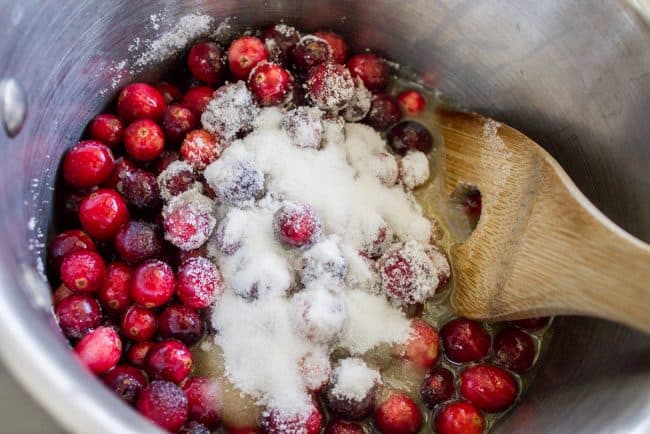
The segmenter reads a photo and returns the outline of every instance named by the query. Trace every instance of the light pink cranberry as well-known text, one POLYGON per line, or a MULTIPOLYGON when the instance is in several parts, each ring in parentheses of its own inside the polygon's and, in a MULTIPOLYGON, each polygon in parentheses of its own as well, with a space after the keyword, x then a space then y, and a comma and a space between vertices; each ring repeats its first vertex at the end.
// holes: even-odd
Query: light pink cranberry
POLYGON ((412 116, 420 114, 424 110, 426 106, 426 101, 420 92, 416 90, 410 89, 401 92, 396 98, 401 108, 404 113, 412 116))
POLYGON ((405 345, 403 353, 403 357, 414 365, 420 368, 427 369, 431 368, 437 362, 439 354, 439 336, 435 329, 426 322, 418 318, 411 319, 410 335, 405 345))
POLYGON ((203 257, 198 257, 187 260, 180 268, 178 272, 178 282, 176 292, 179 299, 187 306, 195 308, 204 308, 214 303, 222 294, 224 290, 224 284, 222 276, 216 265, 208 259, 203 257))
POLYGON ((116 366, 122 354, 122 344, 118 334, 113 328, 101 326, 86 334, 75 346, 75 351, 78 358, 89 370, 96 374, 101 374, 106 372, 116 366))

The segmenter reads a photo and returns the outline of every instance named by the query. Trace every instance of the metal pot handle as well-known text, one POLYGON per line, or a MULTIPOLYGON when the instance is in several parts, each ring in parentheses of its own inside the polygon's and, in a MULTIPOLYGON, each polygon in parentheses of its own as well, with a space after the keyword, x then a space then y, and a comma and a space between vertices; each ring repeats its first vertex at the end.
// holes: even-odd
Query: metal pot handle
POLYGON ((0 79, 0 117, 6 134, 10 137, 16 136, 19 132, 25 120, 27 109, 27 103, 24 90, 20 84, 13 78, 0 79))

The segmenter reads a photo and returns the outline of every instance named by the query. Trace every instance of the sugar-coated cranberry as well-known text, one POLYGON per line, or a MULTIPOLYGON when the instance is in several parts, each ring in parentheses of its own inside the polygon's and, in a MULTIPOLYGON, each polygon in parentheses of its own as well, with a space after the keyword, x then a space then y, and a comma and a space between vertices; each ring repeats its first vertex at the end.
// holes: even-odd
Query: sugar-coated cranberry
POLYGON ((317 434, 321 432, 323 417, 319 409, 314 405, 308 416, 302 413, 296 414, 292 414, 286 411, 271 410, 263 413, 262 425, 264 434, 284 434, 288 433, 317 434))
POLYGON ((393 243, 394 234, 390 227, 386 223, 384 219, 379 216, 368 221, 368 222, 362 230, 362 234, 364 235, 364 241, 362 246, 361 253, 368 258, 373 259, 378 259, 388 250, 393 243))
POLYGON ((375 399, 376 387, 374 387, 369 391, 367 395, 360 399, 352 399, 336 395, 333 391, 334 389, 331 387, 325 391, 325 403, 332 413, 339 417, 349 420, 362 420, 371 414, 375 405, 375 399))
POLYGON ((181 100, 183 95, 179 88, 167 82, 161 82, 156 84, 155 88, 162 94, 167 104, 169 104, 175 101, 181 100))
POLYGON ((320 288, 311 288, 295 294, 291 300, 289 316, 293 330, 300 336, 313 342, 320 343, 326 343, 330 342, 340 335, 347 319, 347 312, 345 303, 341 296, 320 288))
POLYGON ((160 120, 163 116, 166 105, 165 97, 155 88, 145 83, 134 83, 128 85, 120 92, 117 102, 117 108, 120 118, 127 123, 142 118, 160 120))
POLYGON ((266 61, 262 61, 255 66, 248 79, 248 86, 258 102, 262 106, 271 106, 280 104, 288 98, 293 87, 293 79, 291 73, 281 66, 275 63, 271 63, 266 61))
POLYGON ((426 127, 419 123, 414 121, 404 121, 391 127, 387 134, 388 143, 393 150, 399 154, 404 154, 410 150, 420 151, 426 153, 432 150, 433 142, 433 137, 426 127))
POLYGON ((177 247, 183 250, 192 250, 201 247, 209 238, 213 231, 216 224, 216 220, 213 214, 213 202, 205 196, 191 191, 172 198, 163 210, 163 221, 165 233, 165 238, 177 247))
POLYGON ((131 340, 139 342, 146 341, 153 337, 157 330, 158 326, 158 322, 155 313, 148 309, 133 304, 125 313, 121 322, 121 328, 122 334, 131 340))
POLYGON ((420 113, 425 109, 426 105, 426 101, 422 94, 416 90, 409 89, 399 93, 396 98, 403 112, 408 115, 416 115, 420 113))
POLYGON ((354 94, 355 85, 351 75, 347 68, 343 65, 330 63, 324 63, 316 66, 310 70, 306 81, 307 95, 312 102, 322 110, 337 112, 347 106, 351 100, 354 94))
POLYGON ((284 24, 277 24, 264 30, 262 34, 262 38, 269 53, 269 59, 274 62, 281 64, 287 64, 290 59, 293 49, 300 39, 300 34, 294 27, 284 24))
POLYGON ((451 398, 454 391, 454 377, 451 371, 442 367, 435 367, 426 374, 420 391, 423 402, 430 408, 434 408, 438 404, 451 398))
POLYGON ((374 414, 373 419, 376 428, 383 434, 413 434, 419 432, 422 424, 422 416, 419 408, 415 402, 407 395, 402 393, 392 393, 388 398, 379 405, 374 414))
POLYGON ((163 130, 158 124, 150 119, 139 119, 130 124, 125 130, 124 135, 124 142, 125 148, 129 155, 135 159, 141 161, 152 161, 159 157, 165 145, 165 139, 163 130))
POLYGON ((313 35, 324 40, 328 43, 331 48, 332 52, 332 59, 334 63, 344 64, 347 58, 348 50, 348 46, 344 38, 340 35, 334 32, 330 31, 317 31, 313 35))
POLYGON ((232 41, 228 50, 228 63, 231 73, 235 78, 245 80, 247 79, 251 70, 260 62, 268 59, 268 52, 263 42, 259 38, 251 36, 244 36, 232 41))
POLYGON ((143 372, 134 367, 126 365, 117 366, 106 373, 102 379, 105 385, 123 400, 131 405, 135 404, 142 389, 147 386, 147 380, 143 372))
POLYGON ((203 129, 195 130, 188 133, 183 141, 180 149, 180 153, 183 159, 193 166, 198 170, 203 170, 212 162, 218 159, 220 155, 221 147, 219 142, 215 136, 203 129))
POLYGON ((67 297, 55 306, 55 313, 60 327, 64 335, 70 339, 80 339, 90 331, 101 324, 102 314, 100 306, 96 299, 86 295, 80 294, 74 294, 67 297))
POLYGON ((80 188, 96 186, 107 180, 113 170, 114 160, 111 150, 103 143, 96 140, 86 140, 80 142, 69 150, 64 157, 62 169, 65 181, 72 186, 80 188))
POLYGON ((208 259, 203 257, 198 257, 187 260, 180 268, 178 274, 178 282, 176 292, 178 297, 185 305, 195 308, 204 308, 212 304, 220 297, 224 290, 224 284, 222 276, 216 265, 208 259))
POLYGON ((53 292, 52 297, 52 305, 56 306, 58 304, 63 300, 73 294, 73 292, 67 287, 63 284, 62 284, 53 292))
POLYGON ((134 163, 124 157, 117 159, 111 176, 106 183, 106 186, 114 189, 122 195, 127 204, 140 209, 154 209, 160 206, 160 196, 155 176, 150 172, 137 167, 134 163))
POLYGON ((204 425, 198 422, 194 421, 189 421, 181 427, 177 434, 211 434, 211 430, 204 425))
POLYGON ((196 44, 190 49, 187 60, 187 64, 188 68, 194 77, 201 81, 211 85, 219 83, 222 79, 225 67, 223 50, 219 45, 213 42, 202 42, 196 44))
POLYGON ((366 434, 362 426, 356 423, 340 421, 332 421, 327 427, 324 434, 366 434))
POLYGON ((297 247, 305 246, 313 243, 320 238, 322 230, 322 224, 320 218, 313 209, 312 207, 306 204, 297 204, 289 202, 285 202, 276 212, 274 216, 274 225, 276 233, 280 240, 290 246, 297 247))
POLYGON ((435 329, 426 322, 418 318, 411 319, 410 335, 405 345, 403 357, 418 367, 426 369, 430 368, 437 362, 439 353, 439 336, 435 329))
POLYGON ((137 303, 147 308, 151 308, 163 305, 173 296, 176 284, 176 280, 172 268, 167 264, 159 260, 152 260, 142 264, 135 270, 132 282, 131 291, 132 299, 137 303))
POLYGON ((313 282, 321 280, 327 282, 332 282, 336 284, 343 282, 348 272, 348 262, 343 254, 338 242, 333 238, 328 238, 315 244, 304 253, 296 264, 296 268, 300 276, 302 283, 306 286, 313 282))
POLYGON ((84 230, 89 234, 96 239, 104 241, 111 239, 123 224, 129 220, 129 212, 126 204, 121 195, 114 190, 110 189, 101 189, 92 193, 81 202, 79 209, 79 219, 84 230))
POLYGON ((63 258, 60 269, 62 283, 74 292, 94 292, 103 284, 106 273, 106 267, 102 258, 97 252, 89 250, 79 250, 68 254, 63 258))
POLYGON ((173 150, 164 150, 161 154, 158 160, 156 161, 154 169, 156 174, 160 174, 163 171, 172 163, 176 161, 180 160, 180 152, 173 150))
POLYGON ((97 296, 105 310, 115 313, 121 313, 125 311, 130 304, 130 293, 131 281, 133 272, 131 268, 125 264, 118 262, 114 262, 108 265, 106 276, 104 283, 97 292, 97 296))
POLYGON ((49 260, 52 267, 58 273, 62 260, 68 254, 80 250, 95 250, 95 244, 85 231, 73 229, 65 231, 57 235, 52 241, 49 246, 49 260))
POLYGON ((367 88, 374 92, 383 91, 387 85, 390 71, 386 62, 381 58, 371 53, 362 53, 351 56, 347 63, 347 66, 353 76, 361 78, 367 88))
POLYGON ((509 407, 514 401, 518 393, 518 385, 512 374, 505 370, 491 365, 475 365, 462 372, 460 376, 460 390, 461 396, 481 409, 488 412, 497 412, 502 411, 509 407))
POLYGON ((118 117, 112 114, 99 114, 89 123, 88 132, 90 138, 101 142, 112 148, 116 147, 122 141, 124 126, 118 117))
POLYGON ((363 120, 368 114, 370 110, 372 101, 372 93, 366 88, 361 79, 356 77, 353 79, 354 83, 354 89, 353 94, 343 114, 344 119, 349 122, 357 122, 363 120))
POLYGON ((549 323, 550 319, 549 317, 533 317, 535 318, 530 318, 512 321, 511 323, 516 326, 523 329, 532 331, 540 329, 544 327, 549 323))
POLYGON ((215 91, 201 118, 204 128, 226 143, 230 142, 239 135, 251 131, 253 127, 253 122, 259 111, 259 107, 252 92, 247 87, 245 81, 241 80, 234 83, 230 83, 222 86, 215 91))
POLYGON ((383 131, 399 121, 402 115, 398 104, 392 96, 385 94, 378 94, 372 97, 370 109, 364 121, 367 124, 379 131, 383 131))
POLYGON ((144 368, 147 356, 149 352, 156 344, 156 343, 149 341, 143 342, 137 342, 132 345, 127 352, 126 357, 130 364, 136 367, 140 368, 144 368))
POLYGON ((218 426, 223 403, 223 396, 220 384, 216 379, 205 377, 193 377, 184 384, 183 389, 188 397, 189 409, 189 418, 199 422, 209 428, 214 429, 218 426))
POLYGON ((298 147, 320 149, 324 130, 322 120, 322 113, 318 108, 312 107, 301 106, 288 111, 283 117, 280 124, 281 128, 288 134, 293 144, 298 147))
POLYGON ((170 381, 177 384, 184 380, 190 373, 192 366, 192 355, 190 349, 184 344, 177 340, 169 339, 161 342, 154 346, 149 352, 145 363, 146 371, 152 379, 170 381))
POLYGON ((205 86, 199 86, 188 89, 182 99, 181 105, 182 105, 188 108, 194 113, 197 118, 200 118, 208 103, 212 98, 214 91, 212 88, 205 86))
POLYGON ((177 386, 173 383, 166 381, 152 381, 150 385, 141 391, 136 404, 137 410, 145 417, 160 427, 170 432, 176 432, 186 421, 188 417, 188 401, 184 392, 177 386))
POLYGON ((327 41, 314 35, 305 35, 297 43, 293 50, 293 62, 297 70, 307 73, 313 67, 331 60, 333 55, 332 49, 327 41))
POLYGON ((204 324, 199 314, 195 309, 182 305, 172 305, 165 308, 159 317, 159 332, 162 337, 167 338, 172 338, 177 339, 190 346, 198 342, 203 335, 205 330, 204 324))
POLYGON ((161 257, 163 248, 162 241, 162 236, 153 224, 142 221, 132 220, 121 227, 116 234, 114 240, 116 249, 121 258, 126 262, 130 264, 136 264, 149 259, 156 259, 161 257))
POLYGON ((209 185, 214 191, 217 197, 222 203, 233 206, 244 208, 251 206, 255 201, 264 195, 264 174, 256 165, 252 158, 244 151, 241 156, 234 153, 226 154, 220 159, 214 162, 205 170, 204 175, 209 185))
POLYGON ((487 354, 490 346, 490 336, 486 330, 477 322, 463 318, 456 318, 443 326, 440 332, 446 356, 450 360, 457 363, 463 363, 480 360, 487 354))
POLYGON ((535 343, 530 335, 520 330, 514 329, 508 329, 501 332, 496 336, 493 346, 495 359, 498 363, 515 372, 522 373, 528 370, 532 365, 534 361, 536 352, 535 343))
POLYGON ((440 434, 479 434, 483 433, 484 425, 484 419, 481 413, 474 405, 464 402, 455 402, 446 405, 440 409, 434 420, 435 433, 440 434))
POLYGON ((197 123, 197 117, 192 110, 181 105, 175 104, 167 106, 162 122, 162 126, 165 136, 170 143, 180 143, 190 131, 194 129, 197 123))
POLYGON ((79 341, 75 347, 75 351, 78 358, 89 370, 96 374, 101 374, 106 372, 116 366, 121 356, 122 348, 122 344, 118 334, 112 327, 108 327, 100 326, 87 334, 79 341))
POLYGON ((332 371, 331 363, 327 352, 320 350, 315 350, 309 352, 300 359, 299 364, 299 371, 305 385, 310 392, 320 392, 328 382, 332 371))

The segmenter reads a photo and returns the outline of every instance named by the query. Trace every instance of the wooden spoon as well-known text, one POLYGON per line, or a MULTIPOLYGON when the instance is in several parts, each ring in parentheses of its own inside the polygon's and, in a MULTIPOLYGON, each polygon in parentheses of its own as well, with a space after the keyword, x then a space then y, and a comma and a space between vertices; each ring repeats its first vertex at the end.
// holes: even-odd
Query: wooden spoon
POLYGON ((445 141, 443 155, 444 179, 442 183, 443 193, 450 197, 460 185, 476 186, 482 194, 482 212, 475 230, 465 242, 454 247, 451 253, 457 280, 452 295, 452 303, 459 315, 482 320, 520 319, 525 317, 567 314, 589 315, 616 321, 650 333, 650 246, 627 233, 608 219, 582 194, 557 162, 542 148, 519 131, 477 114, 441 110, 438 114, 438 128, 445 141))

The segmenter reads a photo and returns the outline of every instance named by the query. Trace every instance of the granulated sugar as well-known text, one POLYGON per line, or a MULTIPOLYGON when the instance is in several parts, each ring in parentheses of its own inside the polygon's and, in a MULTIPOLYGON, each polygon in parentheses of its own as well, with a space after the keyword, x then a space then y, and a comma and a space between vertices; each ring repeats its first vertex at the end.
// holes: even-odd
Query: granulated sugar
POLYGON ((379 372, 369 367, 362 359, 356 358, 347 358, 340 361, 333 373, 333 385, 332 392, 334 396, 350 400, 355 400, 359 401, 365 398, 371 389, 376 385, 382 381, 379 372))

